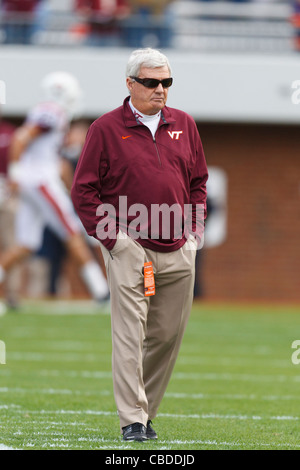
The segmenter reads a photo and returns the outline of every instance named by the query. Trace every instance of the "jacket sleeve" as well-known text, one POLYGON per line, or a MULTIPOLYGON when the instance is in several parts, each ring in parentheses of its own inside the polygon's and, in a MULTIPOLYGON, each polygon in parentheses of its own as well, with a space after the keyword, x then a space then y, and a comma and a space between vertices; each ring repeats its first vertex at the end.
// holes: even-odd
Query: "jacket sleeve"
POLYGON ((112 249, 116 241, 116 224, 114 219, 110 220, 109 217, 112 213, 108 214, 104 214, 101 208, 105 207, 101 200, 101 176, 103 164, 102 157, 103 153, 102 146, 101 132, 94 122, 89 129, 83 149, 77 165, 71 191, 71 197, 76 211, 87 233, 100 241, 108 250, 112 249), (107 238, 103 239, 98 237, 97 232, 99 233, 97 229, 102 224, 106 225, 107 238))
POLYGON ((203 240, 205 221, 207 214, 207 194, 206 185, 208 177, 208 171, 201 139, 195 123, 195 135, 194 139, 195 145, 194 147, 195 151, 195 160, 190 185, 190 203, 192 211, 192 226, 193 232, 197 240, 198 245, 199 247, 203 240))

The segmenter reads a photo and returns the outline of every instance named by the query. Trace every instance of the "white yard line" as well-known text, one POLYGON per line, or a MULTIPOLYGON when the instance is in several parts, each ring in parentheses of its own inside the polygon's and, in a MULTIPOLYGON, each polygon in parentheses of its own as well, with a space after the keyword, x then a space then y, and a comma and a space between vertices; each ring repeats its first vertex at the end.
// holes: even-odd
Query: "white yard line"
MULTIPOLYGON (((287 383, 285 382, 300 383, 300 375, 289 375, 279 374, 275 375, 257 374, 223 373, 202 373, 192 372, 188 373, 180 372, 174 372, 172 376, 172 380, 188 380, 231 381, 239 381, 256 383, 272 383, 276 382, 287 383)), ((85 370, 81 371, 63 370, 51 370, 41 369, 35 373, 40 376, 53 377, 64 377, 97 379, 109 378, 113 377, 111 371, 91 371, 85 370)), ((26 353, 12 353, 15 360, 26 361, 31 360, 41 362, 50 358, 50 356, 52 360, 54 356, 50 354, 26 353)), ((96 356, 94 354, 90 355, 80 355, 69 353, 65 357, 62 352, 57 358, 61 362, 66 361, 78 361, 78 357, 85 360, 94 360, 96 356)), ((11 375, 10 369, 1 369, 1 375, 11 375)))
POLYGON ((20 449, 15 449, 2 444, 0 444, 0 451, 5 451, 5 450, 7 451, 18 450, 20 449))
MULTIPOLYGON (((194 393, 184 393, 168 392, 164 395, 169 398, 195 400, 209 400, 213 399, 222 400, 244 400, 251 401, 255 400, 268 401, 280 401, 278 400, 286 401, 299 400, 299 397, 295 395, 265 395, 249 394, 251 395, 243 394, 216 394, 194 393)), ((114 393, 109 390, 101 390, 87 391, 68 389, 62 389, 46 388, 42 389, 28 388, 18 388, 0 387, 0 394, 10 393, 21 394, 34 394, 57 395, 66 395, 89 396, 110 396, 114 393)))
MULTIPOLYGON (((81 436, 74 443, 74 436, 68 438, 68 433, 66 433, 66 426, 79 427, 85 424, 72 421, 68 423, 60 420, 50 421, 53 416, 78 415, 117 416, 116 412, 96 410, 67 410, 63 409, 54 411, 43 410, 37 411, 26 410, 11 404, 11 409, 16 413, 26 413, 40 417, 36 424, 43 425, 42 431, 34 431, 30 441, 23 441, 22 448, 33 448, 37 447, 35 438, 38 436, 39 442, 44 442, 39 446, 40 448, 83 449, 93 447, 100 449, 114 450, 131 449, 131 447, 121 441, 121 437, 113 439, 106 439, 100 436, 99 428, 87 428, 84 430, 95 433, 95 436, 81 436), (45 417, 44 420, 40 420, 41 415, 45 417)), ((197 439, 191 440, 159 440, 160 450, 169 450, 174 446, 180 445, 191 446, 203 446, 215 448, 225 447, 230 448, 268 448, 276 445, 277 448, 300 448, 300 444, 296 444, 287 442, 274 443, 254 442, 211 440, 197 439)), ((261 416, 209 414, 200 414, 186 415, 182 414, 160 413, 158 417, 165 418, 184 419, 249 420, 299 420, 300 417, 294 416, 261 416)), ((6 445, 0 444, 0 450, 19 450, 6 445)), ((2 408, 9 409, 10 405, 6 406, 2 408)), ((21 436, 23 432, 19 431, 18 435, 21 436)), ((0 429, 5 426, 0 424, 0 429)), ((146 450, 147 442, 144 446, 146 450)))
MULTIPOLYGON (((300 416, 285 415, 271 416, 248 415, 234 414, 205 413, 201 414, 184 414, 164 413, 160 413, 156 416, 164 418, 185 419, 202 419, 247 420, 269 420, 292 421, 296 421, 300 420, 300 416)), ((31 415, 83 415, 106 416, 117 416, 117 412, 113 411, 91 410, 67 410, 63 409, 57 410, 25 410, 17 405, 4 405, 2 409, 8 410, 11 408, 16 413, 27 413, 31 415)))
MULTIPOLYGON (((90 444, 96 445, 96 449, 111 450, 133 449, 128 444, 122 443, 121 438, 117 439, 91 438, 79 438, 77 444, 65 437, 57 438, 59 437, 50 438, 46 435, 43 444, 39 447, 44 448, 62 448, 83 449, 87 449, 87 445, 90 444)), ((220 446, 243 448, 241 447, 254 448, 267 448, 273 446, 273 443, 255 442, 250 443, 241 441, 228 441, 206 440, 199 440, 196 439, 192 440, 159 440, 160 445, 159 450, 170 450, 170 446, 176 446, 180 445, 191 446, 201 446, 222 447, 220 446)), ((276 443, 277 449, 282 447, 287 448, 299 448, 300 444, 282 443, 276 443)), ((32 448, 36 446, 33 440, 28 442, 24 442, 24 448, 28 447, 32 448)), ((0 445, 0 450, 19 450, 6 446, 0 445)), ((41 439, 43 433, 38 433, 39 439, 41 439)), ((147 449, 147 443, 145 443, 145 449, 147 449)))

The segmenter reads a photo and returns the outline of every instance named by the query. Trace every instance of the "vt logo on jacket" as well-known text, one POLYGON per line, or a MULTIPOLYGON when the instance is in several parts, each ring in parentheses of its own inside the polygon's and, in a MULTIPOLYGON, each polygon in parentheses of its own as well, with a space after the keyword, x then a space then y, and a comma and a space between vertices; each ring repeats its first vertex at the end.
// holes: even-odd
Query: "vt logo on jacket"
POLYGON ((181 134, 183 134, 183 131, 168 131, 169 136, 173 139, 175 138, 175 140, 179 140, 181 134))

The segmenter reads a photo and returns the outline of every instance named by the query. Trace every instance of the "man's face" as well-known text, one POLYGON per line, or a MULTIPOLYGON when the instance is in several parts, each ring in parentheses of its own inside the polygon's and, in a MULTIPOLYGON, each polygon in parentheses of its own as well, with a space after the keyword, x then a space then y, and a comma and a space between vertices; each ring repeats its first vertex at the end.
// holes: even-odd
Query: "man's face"
MULTIPOLYGON (((131 96, 133 106, 144 114, 149 115, 153 115, 159 112, 166 104, 168 93, 168 88, 163 88, 162 84, 160 84, 155 88, 148 88, 141 84, 127 77, 126 83, 131 96)), ((160 80, 171 77, 167 66, 163 67, 153 68, 141 67, 138 78, 154 78, 160 80)))

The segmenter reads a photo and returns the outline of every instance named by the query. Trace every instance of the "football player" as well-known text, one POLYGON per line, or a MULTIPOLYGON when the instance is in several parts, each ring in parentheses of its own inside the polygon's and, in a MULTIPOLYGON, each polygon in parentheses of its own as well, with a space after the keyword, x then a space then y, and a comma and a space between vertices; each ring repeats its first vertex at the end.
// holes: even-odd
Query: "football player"
POLYGON ((76 214, 71 200, 61 179, 60 172, 60 158, 59 151, 71 120, 80 105, 81 93, 80 87, 76 78, 67 72, 53 72, 45 77, 42 83, 44 99, 30 111, 23 125, 15 132, 10 149, 10 161, 8 169, 8 177, 11 191, 18 192, 20 202, 15 221, 16 233, 16 245, 0 255, 0 284, 4 281, 7 273, 14 265, 39 249, 42 244, 44 229, 47 225, 64 241, 69 253, 76 261, 83 279, 94 299, 98 301, 106 300, 109 295, 107 281, 99 265, 93 256, 85 241, 81 224, 76 214))

